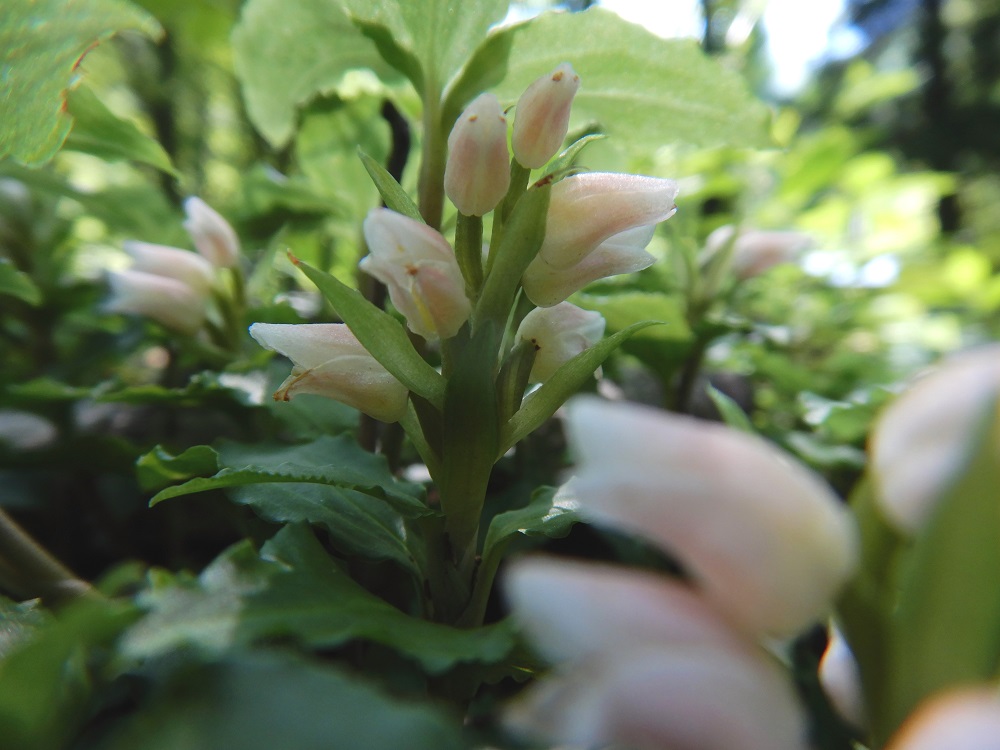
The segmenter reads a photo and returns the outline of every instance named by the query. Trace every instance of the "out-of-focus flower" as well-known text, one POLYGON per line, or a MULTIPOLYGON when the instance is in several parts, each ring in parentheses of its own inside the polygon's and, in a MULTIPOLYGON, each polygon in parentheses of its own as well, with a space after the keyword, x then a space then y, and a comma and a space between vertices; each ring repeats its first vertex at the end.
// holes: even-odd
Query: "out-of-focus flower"
POLYGON ((737 229, 731 225, 725 225, 712 232, 706 240, 705 255, 710 257, 721 251, 731 242, 733 243, 730 266, 734 274, 741 279, 747 279, 760 274, 778 264, 790 262, 800 253, 811 245, 812 239, 806 234, 793 231, 767 231, 742 228, 734 239, 737 229))
POLYGON ((507 713, 505 724, 516 732, 578 747, 623 746, 640 750, 687 749, 796 750, 806 747, 804 718, 790 682, 770 656, 727 623, 713 607, 684 584, 656 574, 622 570, 602 565, 529 558, 510 567, 505 581, 515 617, 542 655, 557 663, 556 670, 520 696, 507 713))
POLYGON ((112 294, 105 306, 105 311, 143 315, 157 321, 168 328, 187 334, 194 334, 200 329, 206 317, 207 305, 207 294, 176 278, 132 269, 110 272, 108 278, 112 294))
POLYGON ((879 505, 888 521, 899 531, 913 535, 924 525, 942 495, 970 458, 978 432, 988 419, 997 420, 997 400, 1000 395, 1000 345, 992 345, 957 355, 919 380, 887 408, 875 424, 870 449, 879 505))
POLYGON ((449 153, 444 176, 445 193, 461 213, 470 216, 481 216, 494 209, 507 193, 510 179, 507 140, 507 122, 498 99, 493 94, 485 93, 474 99, 455 123, 448 140, 449 153))
POLYGON ((920 705, 886 746, 886 750, 1000 750, 1000 696, 996 685, 959 689, 934 696, 920 705))
POLYGON ((426 339, 449 338, 459 330, 471 314, 471 304, 465 293, 465 284, 453 250, 442 235, 426 225, 388 209, 381 208, 370 211, 362 226, 371 253, 360 262, 360 268, 386 285, 392 302, 405 318, 410 329, 426 339))
POLYGON ((582 514, 596 522, 627 530, 653 541, 675 556, 714 605, 750 633, 780 637, 793 635, 825 615, 836 592, 855 568, 857 553, 856 527, 848 511, 821 479, 764 440, 718 425, 641 407, 584 399, 569 403, 567 424, 570 441, 579 462, 573 486, 582 514))
POLYGON ((533 344, 536 350, 535 358, 529 378, 530 382, 544 382, 556 372, 563 364, 600 341, 605 329, 605 320, 599 313, 582 309, 566 301, 552 307, 534 309, 525 316, 517 331, 517 338, 533 344))
POLYGON ((515 159, 523 166, 534 169, 543 166, 559 149, 567 134, 572 101, 580 85, 580 79, 569 63, 562 63, 552 72, 539 78, 528 87, 517 102, 511 144, 515 159))
POLYGON ((842 718, 855 727, 862 728, 866 727, 866 721, 859 666, 850 648, 839 629, 830 625, 828 643, 819 665, 819 679, 824 691, 834 708, 842 718))
POLYGON ((538 253, 524 274, 523 283, 526 295, 535 305, 548 306, 556 304, 587 283, 598 278, 643 269, 654 261, 643 249, 652 237, 654 225, 672 216, 676 209, 674 203, 678 188, 674 180, 615 173, 587 173, 568 177, 553 185, 544 241, 538 253))
POLYGON ((235 267, 238 263, 240 250, 237 236, 231 225, 219 214, 200 198, 192 196, 184 202, 186 217, 184 225, 199 253, 213 265, 218 268, 235 267))
POLYGON ((133 260, 132 270, 153 274, 174 279, 188 285, 197 293, 204 295, 208 293, 214 284, 215 268, 202 256, 183 249, 137 241, 126 241, 122 246, 133 260))
POLYGON ((255 323, 250 328, 250 335, 263 347, 280 353, 292 360, 294 366, 290 375, 273 395, 276 400, 287 400, 299 393, 317 394, 342 402, 384 422, 398 421, 405 414, 408 395, 407 389, 370 355, 345 324, 277 324, 255 323))

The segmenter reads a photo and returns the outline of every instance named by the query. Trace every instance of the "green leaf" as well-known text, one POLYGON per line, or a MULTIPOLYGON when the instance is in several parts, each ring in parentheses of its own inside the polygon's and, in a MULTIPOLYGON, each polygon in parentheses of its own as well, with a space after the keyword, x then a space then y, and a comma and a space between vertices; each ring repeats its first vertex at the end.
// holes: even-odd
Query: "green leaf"
POLYGON ((51 616, 48 612, 42 609, 38 600, 16 603, 0 595, 0 661, 15 650, 19 645, 24 643, 43 626, 50 621, 51 616))
POLYGON ((461 750, 464 746, 458 717, 450 717, 436 706, 405 701, 388 695, 361 677, 282 653, 259 652, 236 655, 196 670, 182 670, 170 684, 154 693, 143 709, 114 734, 106 750, 220 750, 227 747, 242 750, 331 750, 461 750))
POLYGON ((629 151, 647 153, 652 145, 689 144, 699 146, 728 145, 746 147, 770 146, 768 108, 752 97, 742 77, 717 58, 706 57, 695 40, 664 39, 599 7, 579 13, 545 13, 526 22, 496 30, 476 52, 463 74, 477 79, 475 86, 457 80, 447 98, 446 113, 460 109, 479 87, 503 76, 495 91, 504 103, 514 103, 529 84, 563 62, 570 62, 581 78, 581 87, 574 100, 571 127, 595 123, 629 151))
POLYGON ((660 325, 660 321, 643 321, 605 338, 565 363, 539 388, 526 397, 521 407, 502 429, 500 455, 532 432, 553 415, 560 406, 594 376, 596 370, 610 354, 631 336, 649 326, 660 325))
POLYGON ((746 413, 732 398, 709 383, 706 390, 709 397, 715 405, 722 417, 724 423, 733 428, 752 435, 757 432, 746 413))
POLYGON ((492 25, 502 20, 507 14, 509 0, 469 0, 457 4, 450 0, 424 0, 418 3, 407 0, 345 0, 345 5, 355 20, 372 33, 377 26, 385 30, 379 34, 387 60, 405 73, 424 94, 435 98, 466 60, 492 25))
POLYGON ((26 165, 38 165, 50 159, 61 146, 71 128, 72 121, 65 111, 67 91, 78 83, 80 60, 92 48, 122 29, 136 29, 157 37, 161 32, 160 26, 151 15, 124 0, 91 0, 69 3, 64 0, 31 0, 5 3, 0 19, 0 50, 5 51, 0 67, 0 99, 4 104, 4 119, 0 132, 0 159, 8 155, 26 165))
POLYGON ((443 404, 445 382, 443 377, 416 352, 403 327, 396 319, 367 300, 357 291, 345 285, 333 276, 295 259, 297 265, 316 285, 369 353, 410 390, 420 395, 440 409, 443 404))
MULTIPOLYGON (((217 471, 212 477, 199 477, 179 485, 166 488, 153 497, 149 504, 154 505, 164 500, 207 490, 267 483, 298 483, 324 485, 362 492, 370 503, 386 502, 398 512, 409 518, 425 516, 432 512, 422 501, 422 487, 397 480, 389 470, 385 457, 364 451, 351 437, 341 435, 336 437, 324 436, 304 445, 290 446, 270 443, 262 444, 245 444, 232 441, 221 441, 217 450, 204 446, 193 448, 172 459, 164 458, 162 449, 156 450, 139 460, 141 464, 175 470, 181 465, 192 467, 201 474, 207 463, 207 450, 217 454, 217 471)), ((307 518, 283 518, 275 516, 273 521, 314 520, 307 518)))
POLYGON ((422 223, 424 221, 417 206, 406 192, 386 169, 370 156, 359 149, 358 154, 372 180, 376 186, 387 208, 397 212, 422 223))
POLYGON ((552 175, 558 175, 574 166, 578 157, 584 148, 588 145, 595 142, 606 139, 608 135, 601 133, 585 135, 577 140, 558 155, 551 163, 545 171, 545 176, 552 175))
POLYGON ((195 476, 208 476, 218 471, 218 453, 208 445, 193 446, 175 457, 159 444, 149 452, 140 457, 136 463, 137 477, 141 488, 147 491, 158 490, 195 476))
POLYGON ((302 0, 292 3, 281 0, 250 0, 243 5, 240 20, 234 29, 232 38, 234 62, 251 121, 272 146, 279 148, 287 144, 294 132, 297 108, 321 94, 341 93, 346 96, 357 90, 379 90, 380 84, 371 76, 359 76, 359 71, 373 70, 379 78, 391 77, 391 70, 382 62, 374 44, 363 36, 346 14, 338 0, 302 0))
POLYGON ((19 270, 7 259, 0 259, 0 294, 12 296, 35 307, 42 302, 42 294, 30 276, 19 270))
POLYGON ((200 576, 197 586, 175 586, 149 594, 150 614, 131 629, 122 643, 125 654, 142 659, 168 653, 189 644, 212 655, 267 638, 288 637, 312 648, 331 649, 357 639, 380 643, 415 659, 428 673, 439 674, 461 663, 498 663, 508 656, 515 643, 511 627, 505 623, 477 629, 460 630, 409 616, 362 588, 339 569, 305 525, 287 526, 264 546, 258 559, 247 542, 232 548, 200 576))
POLYGON ((958 685, 985 682, 995 677, 1000 665, 1000 528, 1000 505, 997 493, 1000 486, 1000 466, 996 459, 1000 446, 1000 421, 995 403, 985 413, 983 423, 970 454, 968 467, 944 493, 904 564, 898 608, 893 614, 890 636, 888 719, 894 727, 926 696, 958 685))
POLYGON ((117 117, 100 101, 88 87, 82 85, 68 94, 68 108, 75 121, 65 143, 65 148, 90 154, 108 161, 130 160, 150 165, 176 177, 180 177, 167 154, 156 140, 143 133, 134 123, 117 117))

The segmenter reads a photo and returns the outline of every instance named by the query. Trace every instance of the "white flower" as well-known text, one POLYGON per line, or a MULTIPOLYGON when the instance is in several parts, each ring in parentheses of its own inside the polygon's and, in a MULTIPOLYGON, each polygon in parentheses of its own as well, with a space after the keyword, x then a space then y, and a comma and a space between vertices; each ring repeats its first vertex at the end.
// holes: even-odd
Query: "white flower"
POLYGON ((133 261, 132 270, 168 277, 186 284, 199 294, 207 295, 213 286, 215 278, 215 268, 201 255, 182 249, 137 241, 126 241, 123 245, 124 250, 130 255, 133 261))
POLYGON ((199 253, 217 268, 235 267, 238 263, 240 251, 238 238, 231 225, 219 214, 199 197, 189 197, 184 204, 186 218, 184 225, 199 253))
POLYGON ((194 334, 201 328, 206 316, 207 295, 188 284, 175 278, 133 269, 110 272, 108 278, 112 294, 104 308, 109 312, 139 314, 155 320, 168 328, 187 334, 194 334))
POLYGON ((535 346, 536 354, 529 378, 530 382, 545 382, 564 364, 601 340, 605 327, 605 320, 599 313, 585 310, 566 302, 548 308, 537 308, 528 313, 522 321, 517 331, 517 338, 535 346))
POLYGON ((558 151, 567 134, 572 101, 580 85, 580 80, 569 63, 562 63, 553 71, 536 80, 527 88, 518 101, 511 142, 515 157, 521 165, 533 169, 541 167, 558 151))
POLYGON ((367 352, 345 324, 277 324, 255 323, 250 328, 250 334, 263 347, 280 353, 292 360, 294 366, 290 375, 281 385, 273 397, 278 400, 287 400, 299 393, 309 393, 328 397, 346 404, 384 422, 398 421, 406 412, 408 390, 367 352))
POLYGON ((750 633, 780 637, 793 635, 825 615, 837 591, 854 569, 857 555, 856 527, 847 509, 821 479, 764 440, 723 426, 646 408, 581 398, 568 404, 568 434, 579 463, 573 486, 582 514, 597 522, 644 536, 677 558, 696 584, 717 607, 750 633))
POLYGON ((1000 700, 996 685, 960 689, 933 696, 920 705, 886 746, 886 750, 1000 750, 1000 700))
POLYGON ((951 482, 955 480, 969 459, 978 430, 985 426, 987 419, 997 420, 997 399, 1000 394, 1000 345, 991 345, 955 356, 919 380, 887 408, 876 422, 870 449, 879 505, 888 521, 899 531, 912 535, 922 527, 951 482))
POLYGON ((455 335, 471 314, 471 304, 465 293, 465 284, 453 250, 442 235, 426 225, 388 209, 381 208, 370 211, 362 228, 371 253, 360 262, 360 268, 386 285, 392 302, 405 318, 410 329, 426 339, 449 338, 455 335))
POLYGON ((706 239, 705 254, 710 257, 723 249, 731 242, 733 243, 730 266, 737 278, 746 279, 758 275, 778 264, 790 262, 801 252, 810 246, 812 239, 806 234, 793 231, 767 231, 751 229, 741 229, 735 239, 736 228, 730 224, 715 229, 706 239))
POLYGON ((490 211, 503 199, 508 189, 510 179, 509 156, 507 146, 507 122, 500 104, 493 94, 483 93, 470 104, 455 123, 448 140, 449 153, 444 176, 445 193, 463 215, 481 216, 490 211))
POLYGON ((822 687, 832 705, 842 718, 855 727, 862 728, 867 727, 859 666, 853 653, 839 629, 831 625, 829 629, 829 641, 820 662, 818 676, 822 687))

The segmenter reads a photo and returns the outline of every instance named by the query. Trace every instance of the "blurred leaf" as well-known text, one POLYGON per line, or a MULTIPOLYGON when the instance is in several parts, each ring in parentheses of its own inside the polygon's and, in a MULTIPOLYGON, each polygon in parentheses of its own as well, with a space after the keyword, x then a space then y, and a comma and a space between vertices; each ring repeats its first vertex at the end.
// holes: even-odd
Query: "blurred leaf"
POLYGON ((282 0, 249 0, 243 7, 240 20, 234 29, 232 38, 234 61, 251 121, 273 147, 279 148, 288 143, 294 132, 297 108, 321 94, 344 93, 359 86, 377 91, 381 86, 376 78, 359 79, 356 70, 372 70, 385 81, 392 73, 382 61, 373 43, 364 37, 343 10, 343 4, 337 0, 301 0, 292 4, 282 0))
POLYGON ((194 446, 175 456, 166 451, 162 446, 158 445, 144 455, 136 463, 137 477, 140 485, 145 491, 158 490, 194 476, 208 476, 218 471, 218 454, 214 449, 207 445, 194 446))
POLYGON ((39 600, 33 600, 17 603, 0 596, 0 662, 20 645, 26 641, 43 626, 50 622, 51 615, 40 606, 39 600))
POLYGON ((421 93, 435 98, 476 47, 490 26, 502 20, 507 13, 509 0, 467 0, 457 5, 450 0, 426 0, 416 3, 405 0, 345 0, 345 5, 354 19, 375 39, 385 59, 406 75, 421 93))
POLYGON ((68 93, 68 110, 74 119, 73 128, 66 139, 65 148, 90 154, 108 161, 130 160, 151 165, 175 177, 179 177, 167 154, 158 142, 138 129, 132 122, 117 117, 100 101, 88 87, 81 86, 68 93))
POLYGON ((574 100, 571 127, 594 122, 627 150, 647 153, 652 145, 690 144, 759 147, 770 146, 768 108, 752 97, 743 78, 716 58, 707 57, 694 40, 663 39, 605 9, 593 8, 581 13, 546 13, 523 23, 498 29, 479 47, 465 74, 472 82, 458 79, 448 93, 444 118, 457 116, 467 101, 481 89, 496 86, 496 93, 504 103, 514 103, 528 85, 563 62, 570 62, 581 78, 581 87, 574 100))
POLYGON ((643 321, 605 338, 565 363, 539 388, 525 398, 520 408, 502 428, 500 455, 535 430, 590 379, 608 356, 630 337, 648 326, 660 325, 659 321, 643 321))
POLYGON ((334 308, 337 313, 372 356, 410 390, 420 395, 439 408, 443 403, 445 381, 443 377, 435 370, 416 352, 403 327, 396 319, 367 300, 357 291, 347 286, 334 277, 299 260, 296 265, 312 280, 334 308))
POLYGON ((757 432, 746 413, 732 398, 711 384, 707 384, 706 389, 707 394, 721 414, 724 423, 733 428, 753 435, 757 432))
POLYGON ((0 662, 0 734, 4 746, 21 750, 47 750, 62 746, 85 715, 88 699, 94 687, 89 661, 94 648, 107 643, 117 636, 137 615, 133 606, 99 600, 81 601, 62 611, 58 619, 51 620, 21 641, 0 662))
POLYGON ((242 750, 401 750, 460 750, 465 746, 460 735, 460 721, 430 704, 423 705, 390 697, 357 675, 306 662, 289 654, 265 653, 234 655, 221 662, 186 671, 152 696, 146 707, 105 745, 101 750, 219 750, 231 748, 242 750))
POLYGON ((0 293, 15 297, 33 306, 39 305, 42 300, 41 291, 27 274, 19 270, 7 259, 0 259, 0 293))
POLYGON ((67 91, 78 83, 80 61, 89 50, 122 29, 138 29, 151 36, 159 36, 160 26, 152 16, 124 0, 90 0, 68 3, 64 0, 34 0, 5 3, 0 20, 0 49, 5 50, 0 75, 0 99, 4 104, 4 120, 0 132, 0 159, 8 155, 26 165, 37 165, 49 160, 64 142, 73 121, 65 112, 67 91))
POLYGON ((921 530, 904 566, 898 606, 891 624, 888 697, 885 729, 895 728, 925 697, 951 687, 992 680, 1000 666, 1000 543, 1000 504, 998 498, 1000 467, 996 459, 1000 445, 1000 421, 995 403, 986 412, 965 470, 942 495, 926 527, 921 530))
POLYGON ((415 659, 428 672, 436 675, 464 662, 496 663, 504 659, 514 646, 513 629, 507 624, 462 630, 410 617, 361 587, 340 570, 305 525, 287 526, 262 548, 259 560, 246 543, 233 547, 200 576, 197 586, 171 587, 152 593, 148 602, 153 611, 128 632, 123 648, 128 655, 145 658, 168 653, 184 645, 193 645, 208 653, 222 653, 238 645, 249 644, 265 638, 288 637, 312 648, 330 649, 358 639, 380 643, 415 659))

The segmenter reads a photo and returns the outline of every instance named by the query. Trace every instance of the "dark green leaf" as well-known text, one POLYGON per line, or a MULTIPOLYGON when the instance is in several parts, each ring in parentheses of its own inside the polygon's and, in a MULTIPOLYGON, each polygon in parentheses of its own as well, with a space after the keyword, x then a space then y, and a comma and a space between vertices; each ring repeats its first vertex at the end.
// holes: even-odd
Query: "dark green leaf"
POLYGON ((626 340, 640 330, 660 323, 656 321, 644 321, 633 325, 606 338, 566 362, 539 388, 526 397, 521 407, 502 429, 500 455, 548 420, 561 405, 590 379, 606 358, 626 340))
POLYGON ((0 596, 0 661, 51 619, 48 612, 42 609, 38 600, 16 603, 0 596))
POLYGON ((0 293, 15 297, 33 306, 39 305, 42 300, 41 292, 29 276, 18 269, 7 259, 0 259, 0 293))
POLYGON ((136 466, 139 484, 146 491, 158 490, 176 483, 197 476, 210 476, 218 471, 218 454, 214 449, 207 445, 194 446, 175 456, 166 451, 162 446, 158 445, 138 459, 136 466))
POLYGON ((0 130, 0 158, 7 156, 28 165, 40 164, 51 158, 64 142, 73 121, 65 112, 67 91, 77 83, 80 62, 89 49, 122 29, 138 29, 154 37, 161 32, 155 18, 125 0, 89 0, 85 2, 67 2, 63 0, 31 0, 5 3, 0 19, 0 48, 3 52, 3 60, 0 64, 0 100, 4 105, 3 126, 0 130))
POLYGON ((344 284, 334 277, 300 261, 295 264, 313 281, 369 353, 410 390, 420 395, 439 408, 443 405, 445 381, 415 350, 402 326, 396 319, 367 300, 360 293, 344 284))
POLYGON ((73 128, 66 139, 65 148, 90 154, 108 161, 128 160, 147 164, 162 170, 175 177, 179 176, 166 153, 158 142, 138 129, 134 123, 116 116, 85 86, 80 86, 68 95, 68 109, 74 120, 73 128))

